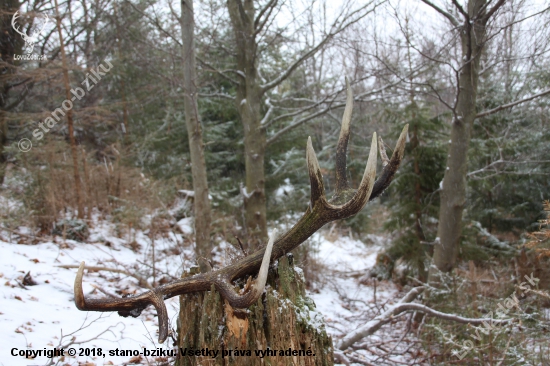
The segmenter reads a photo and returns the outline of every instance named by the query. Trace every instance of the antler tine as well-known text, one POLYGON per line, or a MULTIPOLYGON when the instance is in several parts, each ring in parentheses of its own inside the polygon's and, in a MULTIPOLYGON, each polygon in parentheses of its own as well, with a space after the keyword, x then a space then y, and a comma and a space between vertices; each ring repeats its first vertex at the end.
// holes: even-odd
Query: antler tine
POLYGON ((158 320, 159 324, 159 330, 158 341, 162 344, 166 339, 168 335, 168 315, 165 303, 163 298, 159 295, 154 292, 150 292, 151 298, 150 296, 151 302, 157 311, 158 320))
POLYGON ((273 232, 267 246, 221 269, 179 279, 163 285, 139 295, 125 298, 114 298, 92 299, 84 297, 82 285, 84 262, 79 267, 74 286, 76 307, 81 310, 100 311, 116 311, 123 316, 137 316, 149 305, 155 305, 159 318, 159 342, 163 342, 168 334, 168 320, 164 300, 179 295, 212 290, 212 285, 230 305, 237 308, 245 308, 256 302, 264 290, 270 259, 277 259, 290 252, 306 240, 325 224, 335 220, 342 219, 352 216, 361 210, 367 202, 378 196, 388 187, 398 168, 403 157, 408 127, 404 127, 391 158, 376 181, 377 135, 373 134, 369 156, 360 186, 356 192, 348 187, 345 172, 346 163, 345 152, 349 138, 353 98, 349 84, 346 79, 348 90, 348 102, 344 114, 338 147, 337 176, 340 180, 335 196, 327 202, 321 170, 310 137, 307 142, 306 157, 311 186, 311 204, 302 217, 292 228, 276 239, 273 232), (257 280, 242 294, 237 294, 231 283, 235 280, 258 272, 257 280))
POLYGON ((41 29, 38 33, 37 31, 37 35, 41 34, 44 30, 46 26, 49 21, 50 18, 49 17, 46 13, 43 13, 44 17, 45 15, 44 21, 42 25, 41 29))
POLYGON ((259 299, 263 292, 265 287, 273 247, 277 234, 276 228, 271 235, 265 250, 261 265, 256 279, 248 291, 241 295, 237 295, 234 291, 228 279, 215 280, 214 284, 217 290, 218 290, 233 308, 246 308, 252 305, 259 299))
POLYGON ((346 172, 346 156, 350 133, 350 128, 353 106, 353 93, 347 77, 345 78, 347 94, 346 104, 342 120, 342 123, 336 153, 336 191, 339 192, 343 191, 349 188, 346 172))
POLYGON ((406 124, 403 129, 397 142, 393 153, 391 158, 374 184, 372 192, 370 196, 369 201, 377 197, 388 187, 394 176, 401 162, 404 155, 404 151, 408 132, 408 124, 406 124))
POLYGON ((77 272, 77 275, 75 279, 74 286, 74 293, 75 299, 74 297, 75 304, 79 310, 85 310, 86 308, 86 303, 82 287, 83 274, 85 263, 86 262, 82 261, 77 272))
POLYGON ((20 16, 19 11, 16 11, 12 19, 12 26, 14 30, 18 33, 23 36, 25 36, 27 35, 22 32, 20 30, 15 23, 16 19, 20 18, 20 16))
POLYGON ((78 270, 74 285, 75 304, 79 310, 92 311, 118 311, 119 315, 137 317, 146 306, 152 305, 156 308, 159 321, 159 343, 163 343, 168 334, 168 316, 166 307, 162 297, 156 290, 147 292, 135 297, 129 298, 103 299, 85 299, 82 286, 83 272, 85 268, 85 262, 82 261, 78 270))
POLYGON ((377 151, 378 150, 377 143, 377 135, 374 131, 372 138, 371 147, 368 159, 362 180, 358 189, 359 191, 364 190, 367 192, 366 197, 369 197, 372 191, 373 186, 376 175, 377 151))
POLYGON ((377 144, 377 136, 375 131, 372 138, 371 145, 368 159, 360 185, 352 198, 340 207, 331 205, 332 208, 336 209, 340 209, 343 211, 349 210, 355 213, 360 211, 368 201, 371 195, 376 176, 377 152, 378 149, 377 144))
POLYGON ((270 237, 262 260, 262 264, 259 271, 258 276, 251 292, 254 291, 256 294, 256 298, 253 302, 257 301, 257 300, 263 292, 266 284, 268 271, 274 242, 277 236, 278 230, 274 229, 270 237))
MULTIPOLYGON (((83 272, 85 267, 85 262, 81 262, 74 284, 75 304, 79 310, 92 311, 118 311, 119 315, 137 317, 146 306, 152 305, 156 308, 159 321, 159 343, 163 343, 166 339, 168 335, 168 316, 164 299, 165 288, 160 287, 137 296, 128 298, 102 299, 85 299, 82 287, 83 272)), ((242 295, 236 295, 227 277, 212 276, 210 281, 229 303, 232 306, 236 308, 247 308, 258 300, 262 293, 265 287, 272 251, 277 235, 277 230, 274 230, 267 244, 257 278, 249 291, 242 295)), ((170 293, 167 297, 174 296, 170 293)))
POLYGON ((139 308, 140 311, 150 304, 155 304, 152 300, 152 291, 148 291, 138 296, 126 298, 104 299, 85 298, 82 287, 83 270, 85 269, 85 262, 81 262, 80 266, 78 270, 74 285, 75 303, 79 310, 94 311, 119 311, 124 316, 132 315, 136 312, 132 311, 139 308))
POLYGON ((312 144, 311 137, 308 137, 306 152, 306 160, 310 179, 311 193, 310 201, 312 208, 319 198, 324 199, 325 193, 323 179, 319 164, 314 150, 312 144))

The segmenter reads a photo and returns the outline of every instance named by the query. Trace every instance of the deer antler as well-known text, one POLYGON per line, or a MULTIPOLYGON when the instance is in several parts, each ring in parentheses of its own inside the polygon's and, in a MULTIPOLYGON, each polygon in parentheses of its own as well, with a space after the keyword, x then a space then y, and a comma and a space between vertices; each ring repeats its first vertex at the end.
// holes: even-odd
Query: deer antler
POLYGON ((41 34, 44 30, 46 26, 50 19, 48 15, 46 13, 42 13, 43 17, 44 15, 44 20, 41 28, 39 32, 38 30, 33 36, 35 37, 41 34))
POLYGON ((27 38, 27 34, 19 30, 16 23, 16 19, 20 18, 20 13, 18 16, 19 11, 16 11, 13 16, 12 19, 12 23, 11 23, 14 30, 18 33, 25 38, 26 36, 27 38))
POLYGON ((349 138, 353 97, 351 89, 346 78, 347 92, 347 100, 337 150, 336 167, 337 177, 336 192, 330 201, 326 199, 321 170, 309 137, 307 143, 306 156, 311 188, 311 197, 309 206, 302 217, 292 228, 277 239, 272 235, 266 248, 262 248, 230 265, 215 271, 197 274, 193 276, 177 280, 136 296, 116 299, 108 298, 97 299, 93 298, 85 298, 82 289, 84 262, 80 265, 74 286, 76 307, 81 310, 94 311, 118 311, 119 315, 137 317, 148 305, 152 305, 157 309, 159 320, 159 343, 163 343, 168 334, 168 319, 164 300, 181 294, 210 290, 213 285, 232 307, 245 308, 255 303, 263 291, 270 259, 276 260, 297 247, 325 224, 332 221, 349 217, 358 213, 368 201, 377 197, 388 187, 403 157, 408 125, 404 127, 391 158, 384 168, 379 178, 375 183, 377 146, 376 132, 373 136, 368 160, 362 180, 357 191, 350 188, 345 174, 346 160, 346 149, 349 138), (251 289, 241 295, 237 294, 231 284, 232 281, 256 273, 259 268, 260 273, 251 289))

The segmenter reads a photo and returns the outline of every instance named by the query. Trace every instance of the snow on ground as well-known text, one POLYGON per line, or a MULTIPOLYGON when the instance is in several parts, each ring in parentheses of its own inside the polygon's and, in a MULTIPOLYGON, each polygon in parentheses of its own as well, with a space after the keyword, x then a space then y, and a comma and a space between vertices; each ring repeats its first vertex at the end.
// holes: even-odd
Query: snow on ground
MULTIPOLYGON (((157 343, 158 325, 154 308, 149 307, 137 318, 123 318, 114 313, 83 312, 75 308, 73 294, 73 284, 77 270, 57 267, 61 265, 77 265, 84 260, 87 266, 98 266, 121 269, 141 276, 152 282, 151 251, 154 245, 146 234, 140 231, 118 234, 116 225, 95 218, 88 243, 81 243, 56 237, 33 245, 16 243, 31 242, 30 238, 0 230, 0 322, 3 330, 0 334, 2 349, 0 365, 45 365, 52 361, 43 356, 32 359, 10 355, 28 349, 37 350, 72 347, 78 352, 75 357, 66 356, 59 364, 78 365, 121 365, 132 361, 139 364, 154 364, 155 358, 147 360, 108 354, 117 350, 134 350, 162 348, 170 350, 173 346, 170 337, 163 346, 157 343), (37 285, 32 286, 24 285, 24 277, 28 272, 37 285), (102 355, 84 355, 93 348, 102 348, 102 355)), ((324 317, 329 334, 336 340, 378 314, 385 306, 398 300, 398 292, 394 285, 388 282, 375 283, 364 275, 374 266, 377 254, 384 243, 384 237, 368 237, 374 244, 369 246, 359 241, 322 231, 311 238, 314 260, 322 271, 311 295, 324 317)), ((192 220, 183 219, 176 225, 182 234, 169 232, 154 241, 156 264, 156 280, 173 277, 192 264, 192 244, 187 238, 192 231, 192 220), (182 242, 185 249, 181 251, 182 242)), ((101 297, 111 294, 118 296, 143 292, 136 279, 125 274, 102 271, 89 273, 85 271, 83 286, 84 294, 101 297)), ((178 307, 177 297, 166 301, 172 328, 176 328, 175 323, 178 307)), ((367 361, 376 359, 376 353, 363 350, 354 350, 353 357, 367 361)), ((381 336, 370 337, 380 342, 381 336)), ((61 359, 54 358, 54 363, 61 359)))
MULTIPOLYGON (((392 282, 375 280, 369 276, 369 271, 376 263, 376 257, 387 241, 386 237, 369 234, 367 238, 371 245, 343 236, 330 240, 331 236, 325 232, 315 233, 311 240, 314 248, 318 250, 313 257, 320 269, 320 277, 314 291, 308 295, 313 298, 318 310, 324 315, 327 332, 331 335, 335 344, 339 339, 368 322, 398 301, 403 295, 392 282)), ((414 335, 409 333, 410 328, 405 320, 391 325, 385 326, 372 336, 346 351, 346 355, 353 365, 377 365, 422 364, 416 359, 421 353, 411 350, 411 343, 417 342, 414 335)))
MULTIPOLYGON (((104 355, 107 351, 123 350, 152 349, 171 345, 171 340, 166 341, 170 345, 159 345, 157 341, 158 324, 154 309, 150 306, 137 318, 123 318, 114 313, 82 312, 74 306, 73 285, 77 270, 56 267, 60 265, 77 265, 84 260, 88 266, 100 266, 142 273, 151 273, 150 260, 147 254, 151 249, 151 240, 141 232, 136 232, 135 241, 143 248, 138 254, 124 244, 128 242, 111 234, 116 230, 113 224, 96 223, 90 237, 91 243, 80 243, 70 240, 64 241, 58 237, 51 241, 34 245, 20 245, 0 240, 0 323, 2 327, 0 342, 3 346, 0 361, 0 365, 45 365, 49 360, 45 357, 38 357, 33 360, 12 356, 12 351, 50 349, 62 346, 66 349, 70 346, 77 350, 77 357, 65 357, 63 364, 75 365, 79 363, 92 362, 97 365, 115 365, 127 362, 132 358, 104 355), (86 348, 102 348, 103 356, 78 356, 81 348, 86 353, 86 348), (23 286, 24 276, 30 271, 31 278, 38 284, 34 286, 23 286)), ((139 287, 136 279, 122 274, 102 271, 91 273, 85 271, 83 286, 84 294, 105 297, 99 290, 116 295, 140 293, 145 290, 139 287)), ((175 274, 182 272, 182 261, 190 263, 184 254, 166 256, 162 252, 168 252, 182 240, 181 235, 173 235, 154 241, 157 254, 157 281, 167 273, 175 274)), ((166 301, 171 327, 175 329, 178 302, 177 297, 166 301)), ((9 233, 0 231, 0 238, 7 239, 9 233)))

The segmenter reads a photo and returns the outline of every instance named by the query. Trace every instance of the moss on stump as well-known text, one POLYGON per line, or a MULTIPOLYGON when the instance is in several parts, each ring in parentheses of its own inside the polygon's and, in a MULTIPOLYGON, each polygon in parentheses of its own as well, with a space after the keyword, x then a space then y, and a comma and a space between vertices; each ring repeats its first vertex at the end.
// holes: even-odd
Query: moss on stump
POLYGON ((231 308, 214 289, 208 292, 180 296, 180 313, 178 323, 178 347, 183 349, 219 351, 217 357, 207 356, 178 356, 176 364, 180 366, 201 365, 237 365, 318 366, 333 365, 333 350, 331 338, 327 335, 321 314, 315 310, 315 303, 305 295, 304 280, 301 269, 293 267, 291 255, 279 259, 276 271, 270 271, 266 291, 256 304, 245 310, 231 308))

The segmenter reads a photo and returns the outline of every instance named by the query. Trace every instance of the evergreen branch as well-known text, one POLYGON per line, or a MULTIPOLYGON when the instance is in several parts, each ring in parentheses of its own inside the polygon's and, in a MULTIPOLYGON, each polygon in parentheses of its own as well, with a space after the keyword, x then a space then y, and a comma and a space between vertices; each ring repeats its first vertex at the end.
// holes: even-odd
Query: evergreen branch
POLYGON ((532 100, 546 95, 550 93, 550 89, 547 89, 547 90, 529 97, 513 102, 507 104, 501 105, 495 108, 478 113, 475 117, 476 119, 479 118, 488 116, 498 112, 505 109, 510 108, 515 106, 532 100))
POLYGON ((183 47, 183 46, 179 39, 175 37, 174 36, 174 35, 163 28, 159 22, 158 19, 154 19, 137 7, 132 3, 132 2, 128 1, 126 2, 136 11, 140 14, 148 19, 159 31, 163 33, 175 42, 179 47, 183 47))
POLYGON ((240 76, 243 76, 236 70, 231 69, 225 70, 219 70, 217 69, 212 65, 205 61, 201 58, 197 56, 196 55, 196 60, 198 61, 202 64, 207 67, 207 71, 215 72, 233 84, 238 84, 238 82, 237 81, 226 74, 227 72, 231 72, 235 73, 240 76))
POLYGON ((215 97, 225 99, 235 100, 235 97, 228 94, 222 93, 210 93, 212 94, 204 93, 199 93, 199 96, 204 97, 215 97))

